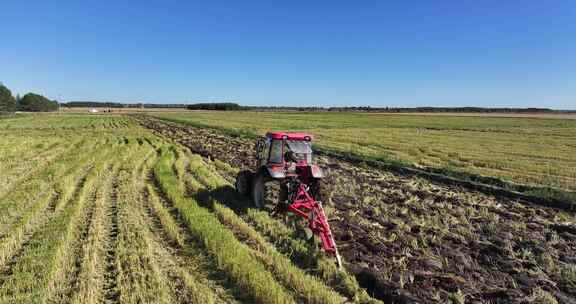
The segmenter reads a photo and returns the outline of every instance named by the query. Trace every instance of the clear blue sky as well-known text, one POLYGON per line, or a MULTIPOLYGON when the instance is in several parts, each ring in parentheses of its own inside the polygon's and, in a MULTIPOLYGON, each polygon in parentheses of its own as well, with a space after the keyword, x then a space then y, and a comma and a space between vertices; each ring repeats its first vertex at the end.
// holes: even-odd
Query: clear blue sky
POLYGON ((344 106, 349 105, 393 106, 431 106, 544 107, 576 109, 576 1, 487 0, 483 1, 233 1, 19 1, 7 0, 0 3, 0 81, 17 93, 32 91, 57 99, 172 103, 202 101, 233 101, 246 105, 344 106))

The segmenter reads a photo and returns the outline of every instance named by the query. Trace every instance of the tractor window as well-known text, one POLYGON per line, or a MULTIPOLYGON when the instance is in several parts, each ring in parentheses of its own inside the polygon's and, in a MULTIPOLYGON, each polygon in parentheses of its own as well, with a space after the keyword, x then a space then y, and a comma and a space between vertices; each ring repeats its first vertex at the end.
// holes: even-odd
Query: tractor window
POLYGON ((311 155, 312 157, 312 152, 311 143, 308 141, 294 141, 291 140, 287 141, 287 148, 294 153, 297 159, 302 160, 306 160, 307 164, 312 162, 311 155))
POLYGON ((274 163, 282 163, 283 158, 282 149, 282 140, 273 140, 271 145, 270 152, 269 162, 274 163))

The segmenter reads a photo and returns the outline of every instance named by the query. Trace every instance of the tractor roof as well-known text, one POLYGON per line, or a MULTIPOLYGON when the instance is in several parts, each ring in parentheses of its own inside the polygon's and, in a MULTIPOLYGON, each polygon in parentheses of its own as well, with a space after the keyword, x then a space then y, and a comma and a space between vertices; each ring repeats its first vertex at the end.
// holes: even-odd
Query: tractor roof
POLYGON ((265 136, 274 139, 283 139, 284 135, 285 137, 286 135, 288 140, 304 140, 311 141, 313 138, 312 134, 307 133, 295 132, 289 132, 277 131, 273 132, 268 132, 265 136))

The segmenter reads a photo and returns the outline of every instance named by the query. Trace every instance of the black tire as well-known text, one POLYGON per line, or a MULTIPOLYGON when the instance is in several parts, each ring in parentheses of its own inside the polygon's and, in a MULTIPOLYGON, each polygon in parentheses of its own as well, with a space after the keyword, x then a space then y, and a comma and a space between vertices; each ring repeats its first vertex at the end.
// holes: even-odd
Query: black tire
POLYGON ((250 195, 252 187, 253 174, 251 171, 247 170, 243 170, 238 173, 235 183, 235 187, 236 191, 242 195, 247 197, 250 195))
POLYGON ((264 208, 265 204, 266 192, 266 184, 270 179, 268 172, 265 170, 261 170, 255 174, 252 183, 252 195, 253 203, 256 208, 264 208))
POLYGON ((282 214, 286 214, 288 207, 288 191, 286 183, 280 182, 279 185, 279 192, 274 212, 282 214))

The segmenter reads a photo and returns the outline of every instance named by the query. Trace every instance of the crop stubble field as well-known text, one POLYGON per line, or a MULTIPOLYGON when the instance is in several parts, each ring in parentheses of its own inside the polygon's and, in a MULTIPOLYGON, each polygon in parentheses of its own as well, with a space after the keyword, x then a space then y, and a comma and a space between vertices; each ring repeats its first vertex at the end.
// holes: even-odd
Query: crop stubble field
POLYGON ((251 208, 249 202, 236 194, 230 184, 239 168, 250 166, 253 139, 230 136, 227 132, 158 120, 149 116, 67 115, 0 118, 0 303, 252 303, 320 303, 367 302, 406 303, 430 302, 447 303, 572 303, 576 293, 576 227, 573 213, 444 185, 414 177, 396 175, 382 170, 323 156, 316 160, 327 168, 330 197, 324 204, 345 262, 345 271, 337 271, 333 263, 308 245, 294 229, 265 211, 251 208))

